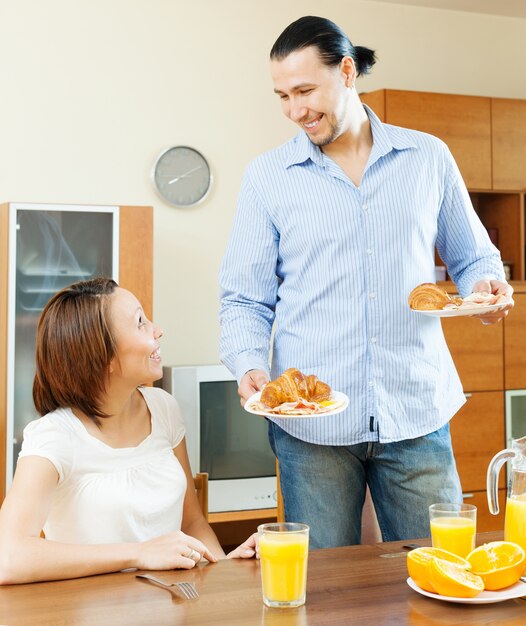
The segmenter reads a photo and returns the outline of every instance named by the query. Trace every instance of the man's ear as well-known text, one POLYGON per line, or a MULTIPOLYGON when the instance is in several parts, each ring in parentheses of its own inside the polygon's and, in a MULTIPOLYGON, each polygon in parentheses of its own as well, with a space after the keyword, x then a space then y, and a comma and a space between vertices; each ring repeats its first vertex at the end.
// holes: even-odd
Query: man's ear
POLYGON ((344 56, 340 63, 340 71, 344 79, 346 88, 347 87, 353 88, 355 83, 356 77, 356 67, 353 59, 349 56, 344 56))

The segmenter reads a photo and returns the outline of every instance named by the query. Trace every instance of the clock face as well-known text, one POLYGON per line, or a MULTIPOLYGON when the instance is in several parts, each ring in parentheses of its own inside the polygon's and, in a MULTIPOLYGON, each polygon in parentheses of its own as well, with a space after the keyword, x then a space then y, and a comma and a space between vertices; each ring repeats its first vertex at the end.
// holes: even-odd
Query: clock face
POLYGON ((155 187, 164 200, 175 206, 184 207, 195 205, 203 200, 208 193, 211 183, 211 172, 207 161, 201 153, 191 147, 183 146, 175 146, 163 152, 158 158, 155 164, 153 175, 155 187))

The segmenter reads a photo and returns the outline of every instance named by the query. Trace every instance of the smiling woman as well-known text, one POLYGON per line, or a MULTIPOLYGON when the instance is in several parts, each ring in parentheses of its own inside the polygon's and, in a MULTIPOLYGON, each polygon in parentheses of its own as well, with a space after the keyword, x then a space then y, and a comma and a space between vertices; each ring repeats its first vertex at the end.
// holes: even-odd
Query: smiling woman
MULTIPOLYGON (((0 512, 0 585, 83 576, 128 568, 153 569, 193 568, 202 558, 212 562, 225 556, 198 503, 186 449, 184 422, 175 399, 162 390, 148 386, 162 376, 160 348, 161 329, 148 319, 136 297, 109 278, 99 278, 70 285, 53 296, 42 312, 37 332, 34 402, 42 417, 29 424, 24 431, 24 441, 13 483, 0 512)), ((253 536, 228 556, 232 557, 253 557, 255 542, 253 536)))

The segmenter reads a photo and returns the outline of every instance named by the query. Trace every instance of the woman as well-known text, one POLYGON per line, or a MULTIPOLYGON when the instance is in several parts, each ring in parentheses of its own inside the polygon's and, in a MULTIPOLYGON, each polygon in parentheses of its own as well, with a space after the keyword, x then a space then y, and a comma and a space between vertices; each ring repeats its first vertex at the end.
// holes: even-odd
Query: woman
MULTIPOLYGON (((136 297, 107 277, 76 283, 58 292, 46 305, 39 322, 36 343, 36 372, 32 396, 41 417, 27 426, 13 483, 0 512, 0 584, 9 584, 69 578, 116 571, 127 568, 152 569, 192 568, 202 559, 214 562, 226 556, 200 509, 193 485, 184 436, 184 424, 176 401, 160 388, 142 387, 162 377, 160 347, 161 329, 147 319, 136 297)), ((255 535, 226 557, 251 558, 255 553, 255 535)))

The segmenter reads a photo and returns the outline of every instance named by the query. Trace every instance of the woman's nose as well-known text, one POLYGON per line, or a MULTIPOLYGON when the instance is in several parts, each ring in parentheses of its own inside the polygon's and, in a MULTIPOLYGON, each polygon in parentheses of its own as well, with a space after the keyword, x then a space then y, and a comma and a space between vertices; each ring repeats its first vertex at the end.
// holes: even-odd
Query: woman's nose
POLYGON ((164 333, 162 329, 159 326, 155 325, 154 328, 154 336, 156 339, 160 339, 163 335, 164 333))

